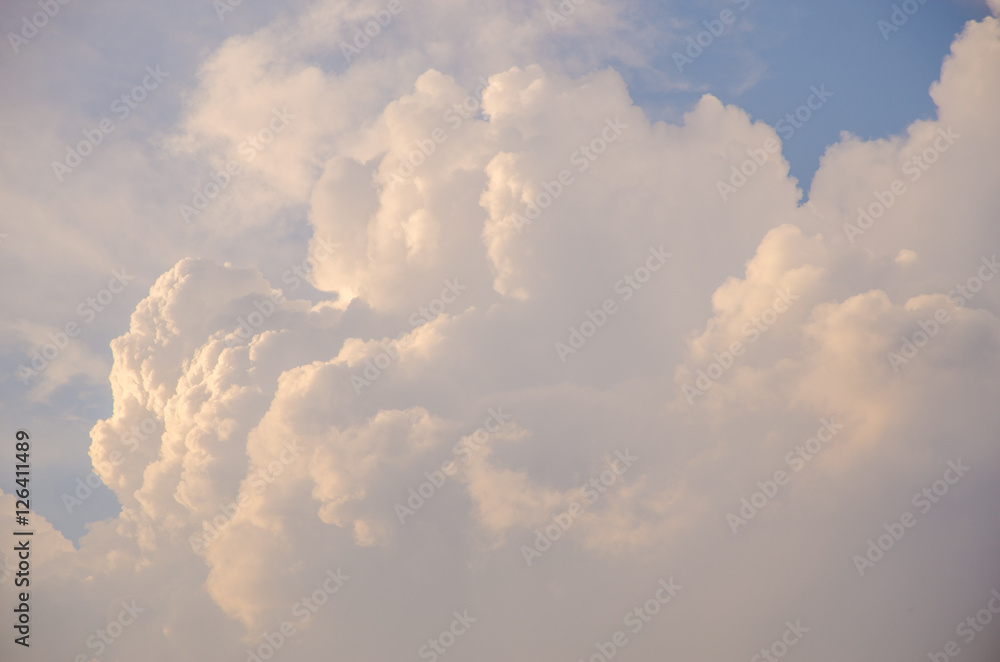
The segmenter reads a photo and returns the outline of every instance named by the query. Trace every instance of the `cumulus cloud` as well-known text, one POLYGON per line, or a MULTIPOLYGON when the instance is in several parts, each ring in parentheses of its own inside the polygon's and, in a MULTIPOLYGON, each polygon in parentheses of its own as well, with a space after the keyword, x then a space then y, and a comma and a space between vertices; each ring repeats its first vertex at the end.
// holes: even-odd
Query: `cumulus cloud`
MULTIPOLYGON (((401 65, 393 46, 374 43, 358 65, 338 73, 317 64, 358 16, 333 2, 224 44, 208 61, 168 149, 180 154, 215 153, 215 168, 240 157, 240 143, 286 106, 296 117, 247 171, 268 187, 245 199, 226 232, 273 223, 277 209, 298 208, 325 252, 295 281, 204 258, 182 258, 152 283, 111 348, 113 413, 91 429, 90 457, 123 508, 117 517, 92 524, 76 547, 35 514, 40 612, 59 616, 60 632, 44 627, 34 653, 48 659, 97 657, 87 640, 132 599, 145 609, 103 659, 242 659, 279 631, 289 659, 411 657, 464 609, 477 619, 452 653, 486 659, 586 658, 670 577, 683 587, 650 627, 630 632, 627 654, 641 660, 663 652, 696 659, 747 658, 780 637, 789 619, 809 627, 794 655, 915 659, 944 647, 959 620, 981 608, 1000 579, 994 565, 1000 315, 994 170, 1000 142, 1000 22, 992 16, 964 28, 930 93, 939 113, 884 141, 845 135, 824 156, 806 200, 780 151, 767 157, 728 200, 716 186, 778 133, 707 94, 676 124, 651 121, 614 68, 574 76, 546 64, 515 65, 508 53, 479 59, 481 78, 451 76, 422 62, 404 65, 411 83, 376 76, 401 65), (913 497, 945 475, 953 461, 972 467, 924 510, 913 497), (872 561, 867 549, 909 510, 917 522, 872 561), (315 288, 311 299, 298 289, 303 277, 315 288)), ((502 24, 512 52, 537 39, 537 17, 502 24)), ((968 660, 991 660, 999 637, 990 630, 968 646, 968 660)), ((411 7, 397 20, 445 20, 448 10, 411 7)), ((581 26, 615 12, 597 3, 579 14, 581 26)))

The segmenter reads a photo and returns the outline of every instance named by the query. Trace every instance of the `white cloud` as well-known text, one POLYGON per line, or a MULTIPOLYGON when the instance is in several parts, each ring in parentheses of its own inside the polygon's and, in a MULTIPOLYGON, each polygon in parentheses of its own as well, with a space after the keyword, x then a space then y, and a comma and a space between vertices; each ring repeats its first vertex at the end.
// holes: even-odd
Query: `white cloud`
MULTIPOLYGON (((239 159, 239 142, 277 105, 298 114, 266 159, 249 170, 270 188, 234 206, 236 226, 267 226, 287 206, 302 208, 317 237, 336 237, 334 251, 310 276, 324 300, 312 304, 253 270, 184 258, 157 279, 112 347, 114 414, 92 428, 95 465, 120 452, 123 461, 100 472, 123 506, 118 518, 94 524, 77 550, 38 516, 40 601, 59 591, 61 636, 44 637, 38 650, 49 659, 74 657, 123 594, 134 595, 150 609, 114 648, 125 659, 237 659, 286 619, 329 570, 342 567, 352 579, 287 645, 289 658, 406 656, 448 624, 451 610, 467 608, 482 620, 458 645, 478 659, 576 657, 619 625, 621 613, 665 576, 676 576, 685 589, 653 627, 635 636, 628 652, 641 660, 665 649, 697 659, 737 658, 780 635, 785 620, 799 618, 813 628, 798 655, 913 659, 938 648, 996 575, 994 523, 1000 284, 987 281, 958 307, 948 291, 978 275, 994 253, 1000 78, 1000 25, 994 17, 966 27, 931 92, 940 114, 888 140, 868 142, 849 136, 827 150, 806 205, 784 159, 774 157, 728 202, 721 201, 715 184, 776 131, 707 95, 676 125, 649 122, 614 69, 573 77, 544 66, 513 67, 503 55, 477 59, 488 81, 479 112, 459 122, 447 111, 477 91, 427 66, 404 87, 393 47, 367 49, 356 67, 333 75, 312 62, 330 28, 357 18, 333 3, 226 44, 208 61, 172 148, 239 159), (851 559, 957 456, 972 464, 970 474, 863 578, 851 559), (788 463, 785 456, 832 417, 844 428, 734 537, 724 516, 788 463), (530 567, 520 548, 584 493, 584 485, 626 449, 640 458, 530 567), (455 454, 495 406, 509 411, 512 421, 480 446, 406 523, 393 508, 455 454), (608 298, 619 306, 568 362, 561 362, 554 345, 608 298), (897 372, 888 356, 940 310, 950 319, 897 372), (852 242, 843 230, 898 179, 905 184, 888 211, 852 242), (692 403, 681 390, 736 343, 744 347, 692 403), (351 382, 397 336, 399 353, 360 394, 351 382), (447 136, 402 182, 389 177, 438 128, 447 136), (673 256, 640 287, 617 287, 661 246, 673 256), (467 287, 430 322, 409 322, 456 279, 467 287), (552 199, 530 225, 516 220, 544 192, 552 199), (128 433, 150 418, 157 428, 134 445, 128 433), (936 162, 907 169, 932 148, 936 162), (562 169, 573 177, 554 193, 562 169)), ((514 51, 540 28, 501 23, 514 51)), ((419 25, 451 14, 408 8, 419 25)))

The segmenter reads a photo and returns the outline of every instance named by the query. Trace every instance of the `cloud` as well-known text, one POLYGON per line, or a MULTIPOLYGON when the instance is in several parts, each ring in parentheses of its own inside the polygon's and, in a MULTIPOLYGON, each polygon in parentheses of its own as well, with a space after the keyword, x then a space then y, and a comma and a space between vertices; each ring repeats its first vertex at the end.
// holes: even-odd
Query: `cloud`
MULTIPOLYGON (((365 94, 371 75, 397 67, 393 47, 373 45, 356 68, 333 74, 312 61, 327 28, 360 18, 331 3, 292 22, 306 32, 297 45, 283 22, 224 44, 207 63, 171 147, 183 154, 215 149, 222 165, 277 105, 297 114, 267 157, 247 170, 270 187, 244 204, 262 209, 235 222, 256 227, 282 206, 298 206, 313 230, 313 249, 332 236, 329 258, 313 260, 314 300, 257 270, 184 257, 156 279, 111 347, 113 414, 92 428, 91 459, 123 507, 73 546, 38 515, 40 601, 62 600, 61 636, 42 637, 38 650, 49 659, 74 657, 123 596, 137 596, 149 609, 114 646, 115 655, 148 659, 243 659, 285 621, 296 621, 285 656, 309 660, 336 650, 344 658, 409 656, 465 608, 482 620, 455 646, 481 659, 581 657, 669 575, 685 588, 652 628, 630 634, 629 654, 641 659, 664 649, 698 659, 746 657, 798 618, 811 628, 798 655, 913 659, 940 648, 997 575, 993 564, 1000 292, 993 278, 1000 78, 1000 24, 994 17, 971 23, 957 39, 931 94, 940 112, 886 141, 845 136, 824 157, 806 202, 780 153, 769 156, 731 199, 722 200, 716 185, 777 133, 707 94, 675 125, 649 121, 613 68, 574 77, 552 68, 482 57, 483 80, 470 87, 431 67, 365 94), (853 558, 916 504, 912 498, 961 457, 973 468, 862 577, 853 558), (313 610, 304 603, 338 567, 351 578, 313 610), (529 566, 523 554, 553 522, 561 531, 529 566), (423 502, 401 523, 397 504, 408 503, 413 489, 423 502), (825 430, 836 432, 819 450, 794 454, 825 430), (491 431, 486 418, 502 408, 511 418, 491 431), (582 503, 569 526, 557 517, 582 503), (728 513, 745 520, 734 535, 728 513), (619 473, 621 454, 636 459, 619 473), (556 344, 577 345, 562 357, 556 344)), ((416 22, 450 16, 441 8, 413 8, 416 22)), ((968 659, 989 659, 984 637, 968 659)))

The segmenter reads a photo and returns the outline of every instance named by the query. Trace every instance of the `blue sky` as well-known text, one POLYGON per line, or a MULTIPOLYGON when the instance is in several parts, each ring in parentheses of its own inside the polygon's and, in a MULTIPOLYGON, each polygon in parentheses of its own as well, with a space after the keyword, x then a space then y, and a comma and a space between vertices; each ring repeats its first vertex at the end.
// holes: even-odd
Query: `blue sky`
MULTIPOLYGON (((869 140, 900 134, 913 120, 934 118, 936 111, 928 93, 930 85, 939 78, 941 65, 955 36, 968 20, 978 20, 989 13, 983 3, 929 0, 897 31, 890 31, 886 41, 877 21, 890 19, 895 2, 848 0, 844 2, 805 1, 792 3, 755 0, 744 12, 739 9, 744 3, 701 3, 695 11, 687 7, 682 16, 695 23, 690 30, 705 30, 700 21, 716 19, 726 7, 754 28, 745 32, 731 27, 692 64, 685 67, 682 78, 694 88, 689 91, 658 92, 654 84, 637 72, 629 83, 634 98, 652 116, 674 121, 704 93, 709 91, 725 103, 741 106, 755 119, 772 125, 805 101, 812 85, 826 84, 834 96, 782 149, 805 193, 826 147, 838 141, 843 130, 869 140)), ((659 49, 657 70, 670 80, 677 77, 671 48, 659 49)), ((649 10, 653 21, 673 11, 654 3, 649 10)))

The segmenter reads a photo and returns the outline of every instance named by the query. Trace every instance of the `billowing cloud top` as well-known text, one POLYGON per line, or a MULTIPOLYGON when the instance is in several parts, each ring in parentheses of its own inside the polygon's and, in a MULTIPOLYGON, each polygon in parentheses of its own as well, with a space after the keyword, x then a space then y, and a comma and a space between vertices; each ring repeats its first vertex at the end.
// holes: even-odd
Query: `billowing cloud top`
MULTIPOLYGON (((523 62, 550 29, 545 12, 470 32, 489 46, 453 76, 406 54, 416 29, 448 11, 387 3, 416 17, 398 38, 345 49, 339 37, 370 14, 322 4, 225 43, 201 67, 198 87, 185 95, 183 120, 157 146, 180 161, 193 158, 224 193, 200 186, 174 219, 212 244, 269 236, 291 214, 309 221, 308 258, 266 277, 259 270, 205 258, 181 258, 140 294, 127 331, 111 343, 113 414, 91 428, 93 470, 122 504, 119 516, 94 523, 76 546, 35 513, 36 626, 30 660, 172 660, 611 659, 759 660, 768 658, 918 660, 957 645, 964 661, 989 662, 1000 650, 1000 604, 996 517, 1000 374, 1000 306, 997 159, 1000 148, 1000 21, 991 16, 964 27, 930 92, 939 112, 889 139, 869 141, 847 134, 827 149, 806 200, 783 155, 777 129, 707 94, 675 125, 650 120, 614 67, 573 75, 552 65, 523 62)), ((568 40, 620 19, 616 8, 590 0, 567 30, 568 40)), ((468 46, 453 40, 430 45, 457 61, 468 46)), ((596 47, 627 61, 631 47, 610 39, 596 47)), ((5 660, 25 655, 7 634, 0 645, 5 660)), ((10 565, 15 538, 2 532, 10 565)))

